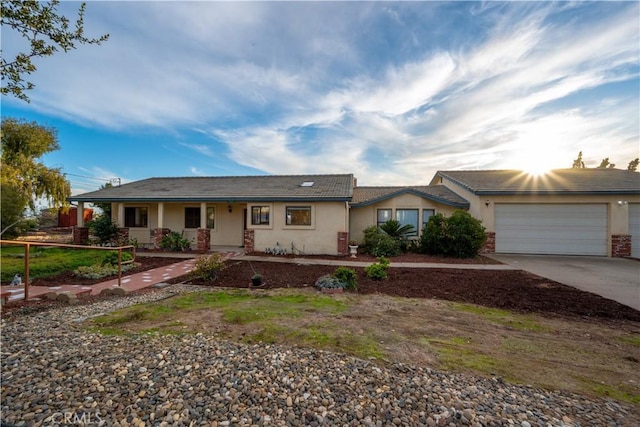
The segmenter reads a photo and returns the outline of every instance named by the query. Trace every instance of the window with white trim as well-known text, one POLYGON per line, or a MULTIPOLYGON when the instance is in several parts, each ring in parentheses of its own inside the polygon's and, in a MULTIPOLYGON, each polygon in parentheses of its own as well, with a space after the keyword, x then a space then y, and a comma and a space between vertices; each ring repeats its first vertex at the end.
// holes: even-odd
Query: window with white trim
POLYGON ((270 217, 270 206, 253 206, 251 210, 251 225, 269 225, 270 217))
POLYGON ((389 220, 392 219, 392 209, 378 209, 377 212, 377 225, 379 226, 383 224, 389 220))
POLYGON ((148 225, 148 211, 146 207, 124 207, 125 227, 134 228, 146 228, 148 225))
POLYGON ((402 226, 407 225, 413 225, 413 231, 405 235, 407 236, 418 236, 418 227, 419 209, 396 209, 396 219, 402 226))
POLYGON ((311 225, 311 206, 287 206, 286 209, 286 225, 300 225, 307 226, 311 225))
POLYGON ((208 207, 206 208, 207 222, 206 227, 209 229, 214 229, 215 227, 215 207, 208 207))
POLYGON ((200 228, 200 207, 185 207, 185 228, 200 228))

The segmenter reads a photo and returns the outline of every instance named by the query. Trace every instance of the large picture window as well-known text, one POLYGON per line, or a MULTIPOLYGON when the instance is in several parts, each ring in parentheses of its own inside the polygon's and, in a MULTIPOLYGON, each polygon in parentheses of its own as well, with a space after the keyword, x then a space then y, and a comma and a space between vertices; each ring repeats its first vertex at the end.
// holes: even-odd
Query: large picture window
POLYGON ((214 229, 215 227, 215 207, 207 207, 207 214, 206 212, 207 218, 207 222, 206 227, 209 229, 214 229))
POLYGON ((412 232, 405 235, 410 236, 418 236, 418 227, 419 209, 396 209, 396 219, 402 226, 406 225, 410 225, 414 228, 412 232))
POLYGON ((390 209, 378 209, 377 212, 377 225, 379 226, 383 224, 392 218, 392 210, 390 209))
POLYGON ((311 225, 311 207, 307 206, 301 207, 286 207, 286 225, 311 225))
POLYGON ((125 221, 125 227, 134 228, 146 228, 148 225, 148 211, 146 207, 125 207, 124 211, 125 221))
POLYGON ((200 208, 194 207, 185 207, 185 228, 200 228, 200 208))
POLYGON ((253 206, 252 208, 251 225, 268 225, 270 220, 270 206, 253 206))

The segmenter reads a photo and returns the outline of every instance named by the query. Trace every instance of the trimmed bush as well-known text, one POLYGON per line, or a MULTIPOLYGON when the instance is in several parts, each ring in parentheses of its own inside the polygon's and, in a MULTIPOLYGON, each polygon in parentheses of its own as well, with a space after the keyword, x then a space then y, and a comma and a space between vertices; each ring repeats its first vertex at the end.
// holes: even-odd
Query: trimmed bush
POLYGON ((388 259, 384 257, 380 257, 377 262, 365 267, 365 272, 368 277, 374 280, 384 280, 389 276, 387 271, 390 265, 390 263, 388 259))
POLYGON ((345 284, 345 289, 352 290, 357 290, 357 275, 356 271, 348 267, 340 266, 334 272, 333 276, 341 282, 345 284))
POLYGON ((420 248, 423 253, 456 257, 461 258, 469 258, 477 256, 482 246, 486 240, 485 228, 480 221, 473 217, 467 211, 457 210, 449 217, 445 217, 441 214, 437 214, 431 217, 425 226, 420 241, 420 248))
POLYGON ((165 249, 172 251, 181 251, 186 249, 190 247, 190 242, 188 239, 184 238, 182 234, 177 232, 170 232, 162 238, 159 244, 160 248, 165 249))
POLYGON ((194 268, 191 272, 192 277, 206 281, 215 281, 219 272, 224 266, 224 260, 222 254, 217 253, 204 257, 198 258, 194 264, 194 268))
POLYGON ((391 257, 400 255, 401 251, 401 245, 400 240, 389 235, 376 226, 369 226, 364 231, 364 239, 365 251, 376 257, 391 257))
MULTIPOLYGON (((118 252, 114 251, 109 251, 103 259, 101 265, 104 266, 110 265, 111 266, 118 266, 118 252)), ((131 261, 133 258, 132 254, 128 252, 122 252, 121 257, 121 262, 131 261)))
MULTIPOLYGON (((95 264, 90 266, 81 266, 73 271, 74 275, 84 278, 93 279, 100 279, 119 274, 117 265, 112 265, 108 264, 104 265, 99 264, 95 264)), ((135 263, 130 264, 122 265, 121 271, 125 272, 132 269, 136 267, 135 263)))

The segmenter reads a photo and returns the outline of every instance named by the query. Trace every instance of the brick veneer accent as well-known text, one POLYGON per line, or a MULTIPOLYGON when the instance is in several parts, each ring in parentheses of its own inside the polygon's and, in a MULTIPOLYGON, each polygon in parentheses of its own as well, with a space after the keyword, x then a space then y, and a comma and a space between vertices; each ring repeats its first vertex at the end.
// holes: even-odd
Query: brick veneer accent
POLYGON ((480 253, 484 253, 486 254, 491 253, 495 253, 495 232, 486 232, 486 240, 482 248, 480 249, 480 253))
POLYGON ((205 229, 199 228, 197 231, 197 250, 201 252, 208 252, 210 249, 211 238, 210 229, 206 228, 205 229))
POLYGON ((631 257, 631 235, 611 235, 611 257, 631 257))
POLYGON ((338 255, 343 256, 345 256, 349 254, 348 243, 348 233, 346 232, 338 232, 337 241, 337 249, 338 255))
POLYGON ((87 227, 80 227, 77 226, 73 227, 73 243, 77 245, 84 245, 88 244, 89 236, 89 228, 87 227))
POLYGON ((255 251, 255 241, 254 243, 255 235, 255 230, 251 229, 248 229, 244 230, 244 245, 245 251, 246 253, 250 253, 255 251))
POLYGON ((130 234, 129 229, 128 227, 121 227, 123 228, 118 228, 118 234, 119 242, 121 243, 128 244, 130 234))
POLYGON ((170 229, 166 228, 157 228, 153 229, 153 244, 156 249, 160 247, 160 243, 162 239, 170 233, 170 229))

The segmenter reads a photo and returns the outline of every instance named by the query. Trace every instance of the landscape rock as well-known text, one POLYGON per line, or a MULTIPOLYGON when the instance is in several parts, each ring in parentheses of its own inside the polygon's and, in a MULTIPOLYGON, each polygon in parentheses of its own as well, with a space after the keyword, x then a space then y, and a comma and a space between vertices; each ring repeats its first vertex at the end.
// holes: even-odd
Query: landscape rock
POLYGON ((69 304, 74 304, 78 302, 78 298, 77 297, 73 292, 68 291, 64 291, 57 294, 57 298, 56 299, 57 301, 69 304))

